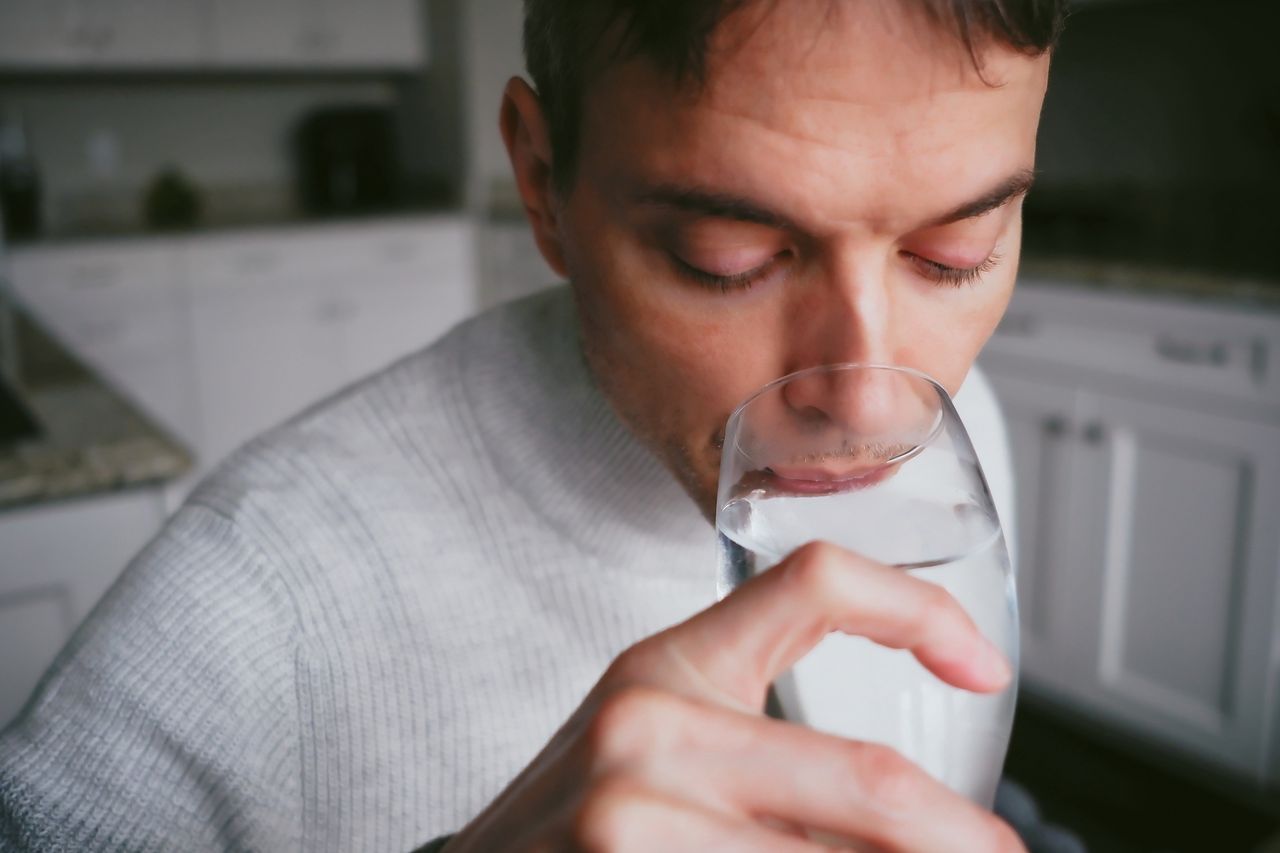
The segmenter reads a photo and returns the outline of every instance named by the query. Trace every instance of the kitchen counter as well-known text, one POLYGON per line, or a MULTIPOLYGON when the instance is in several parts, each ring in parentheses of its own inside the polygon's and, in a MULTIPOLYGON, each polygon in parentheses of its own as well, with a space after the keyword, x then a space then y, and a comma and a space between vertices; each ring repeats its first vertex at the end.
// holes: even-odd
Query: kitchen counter
POLYGON ((1172 269, 1081 257, 1053 257, 1024 253, 1019 270, 1019 283, 1033 286, 1038 282, 1088 287, 1099 290, 1177 298, 1214 303, 1227 307, 1280 311, 1280 282, 1221 273, 1172 269))
POLYGON ((39 436, 13 444, 0 445, 0 510, 146 485, 160 484, 186 473, 194 463, 190 452, 72 355, 26 314, 18 310, 14 315, 20 361, 20 391, 43 428, 39 436))
POLYGON ((461 206, 447 199, 402 205, 375 211, 323 216, 306 215, 294 209, 274 210, 233 215, 211 216, 191 227, 171 230, 153 230, 128 220, 102 221, 65 227, 55 232, 13 241, 10 248, 17 250, 34 247, 52 247, 93 243, 184 239, 259 231, 304 229, 345 228, 368 226, 434 217, 453 217, 465 212, 461 206))

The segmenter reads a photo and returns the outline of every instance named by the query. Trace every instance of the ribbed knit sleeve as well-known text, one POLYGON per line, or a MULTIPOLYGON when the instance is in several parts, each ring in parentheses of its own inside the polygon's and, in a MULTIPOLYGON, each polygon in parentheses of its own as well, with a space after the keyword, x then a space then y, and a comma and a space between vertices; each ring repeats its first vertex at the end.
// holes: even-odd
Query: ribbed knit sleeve
POLYGON ((295 614, 287 592, 262 557, 229 520, 206 508, 188 505, 126 571, 60 655, 17 722, 0 737, 0 851, 121 850, 286 850, 300 848, 298 700, 295 685, 295 614))

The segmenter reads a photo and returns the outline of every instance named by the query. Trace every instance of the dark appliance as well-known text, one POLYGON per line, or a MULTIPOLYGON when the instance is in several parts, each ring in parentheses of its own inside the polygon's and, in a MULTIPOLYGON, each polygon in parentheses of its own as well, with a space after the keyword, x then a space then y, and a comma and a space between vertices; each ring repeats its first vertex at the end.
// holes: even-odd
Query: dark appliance
POLYGON ((38 236, 41 225, 41 183, 39 171, 30 151, 25 126, 20 115, 15 114, 0 120, 0 207, 4 238, 8 240, 30 239, 38 236))
POLYGON ((388 107, 362 105, 319 108, 305 115, 297 125, 295 139, 298 199, 306 212, 322 216, 376 211, 390 208, 395 200, 396 178, 396 160, 392 113, 388 107))

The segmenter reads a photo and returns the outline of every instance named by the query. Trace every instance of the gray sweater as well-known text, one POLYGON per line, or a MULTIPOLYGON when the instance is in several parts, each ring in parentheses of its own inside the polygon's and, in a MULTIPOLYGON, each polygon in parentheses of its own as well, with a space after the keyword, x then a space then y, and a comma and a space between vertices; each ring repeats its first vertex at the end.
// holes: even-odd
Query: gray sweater
MULTIPOLYGON (((714 536, 692 502, 655 459, 622 428, 589 380, 578 349, 571 301, 562 287, 492 312, 244 447, 205 482, 121 577, 66 646, 17 721, 0 736, 0 850, 290 850, 405 851, 464 825, 522 768, 583 697, 610 660, 627 645, 707 606, 714 598, 714 536)), ((984 441, 981 428, 974 435, 985 463, 984 443, 1003 459, 1003 433, 984 441)), ((988 471, 998 496, 1005 473, 988 471)), ((984 389, 980 411, 995 412, 984 389)))

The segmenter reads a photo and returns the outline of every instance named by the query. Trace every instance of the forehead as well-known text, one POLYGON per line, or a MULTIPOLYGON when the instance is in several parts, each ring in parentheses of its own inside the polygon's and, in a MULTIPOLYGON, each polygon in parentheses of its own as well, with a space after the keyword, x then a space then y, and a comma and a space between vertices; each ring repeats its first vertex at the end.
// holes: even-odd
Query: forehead
POLYGON ((747 195, 776 205, 797 221, 813 220, 815 228, 847 220, 887 228, 922 211, 960 203, 1032 161, 1036 128, 1047 75, 1048 57, 1029 58, 1007 48, 987 48, 981 52, 982 75, 959 39, 928 21, 903 0, 779 0, 751 5, 726 19, 710 38, 704 84, 678 86, 642 59, 610 67, 585 94, 582 134, 582 172, 615 185, 638 181, 694 184, 747 195))

